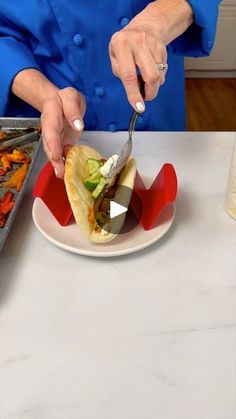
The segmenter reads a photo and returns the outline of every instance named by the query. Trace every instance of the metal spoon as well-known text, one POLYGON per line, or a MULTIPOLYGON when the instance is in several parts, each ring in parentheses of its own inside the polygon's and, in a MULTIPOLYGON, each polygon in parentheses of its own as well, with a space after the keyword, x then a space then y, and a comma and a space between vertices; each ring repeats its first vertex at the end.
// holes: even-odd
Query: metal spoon
MULTIPOLYGON (((128 139, 122 148, 120 152, 119 157, 116 164, 111 170, 110 175, 110 179, 114 179, 117 174, 119 174, 125 165, 131 153, 132 149, 132 137, 135 130, 137 120, 140 114, 138 112, 134 111, 132 115, 129 123, 129 127, 128 129, 129 135, 128 139)), ((141 80, 140 87, 140 91, 142 95, 143 98, 145 98, 145 84, 142 78, 139 79, 141 80)))

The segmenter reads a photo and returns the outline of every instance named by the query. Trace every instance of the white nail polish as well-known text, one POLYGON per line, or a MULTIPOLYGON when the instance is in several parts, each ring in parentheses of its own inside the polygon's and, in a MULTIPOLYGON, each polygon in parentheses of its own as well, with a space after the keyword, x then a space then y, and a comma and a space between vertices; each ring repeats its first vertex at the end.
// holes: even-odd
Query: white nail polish
POLYGON ((73 123, 76 130, 81 131, 83 130, 83 126, 82 122, 78 119, 73 122, 75 123, 73 123))
POLYGON ((58 176, 58 171, 55 167, 54 169, 55 175, 58 176))
POLYGON ((145 110, 144 104, 141 102, 137 102, 136 104, 136 108, 138 112, 144 112, 145 110))

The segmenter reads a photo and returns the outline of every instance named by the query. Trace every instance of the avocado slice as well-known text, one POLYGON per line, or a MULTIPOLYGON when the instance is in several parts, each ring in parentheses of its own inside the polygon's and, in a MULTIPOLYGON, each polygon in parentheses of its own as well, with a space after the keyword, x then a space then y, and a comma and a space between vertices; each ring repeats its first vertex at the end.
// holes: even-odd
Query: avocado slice
POLYGON ((89 175, 91 175, 96 172, 99 171, 100 167, 103 165, 102 162, 93 158, 88 158, 88 165, 89 175))
POLYGON ((99 184, 100 180, 100 179, 93 180, 89 180, 89 178, 88 178, 85 183, 86 184, 84 184, 86 188, 90 191, 94 191, 98 184, 99 184))
POLYGON ((103 177, 101 177, 99 182, 94 190, 92 194, 92 197, 95 199, 99 198, 98 197, 104 189, 106 184, 107 184, 107 179, 106 179, 103 177))
POLYGON ((88 163, 89 177, 85 180, 84 184, 87 189, 91 191, 93 191, 92 196, 96 200, 103 190, 107 182, 107 180, 103 177, 102 176, 99 169, 104 164, 100 161, 92 158, 87 159, 88 163))
POLYGON ((87 189, 91 191, 93 191, 99 183, 102 176, 100 172, 98 171, 96 171, 85 180, 84 184, 87 189))

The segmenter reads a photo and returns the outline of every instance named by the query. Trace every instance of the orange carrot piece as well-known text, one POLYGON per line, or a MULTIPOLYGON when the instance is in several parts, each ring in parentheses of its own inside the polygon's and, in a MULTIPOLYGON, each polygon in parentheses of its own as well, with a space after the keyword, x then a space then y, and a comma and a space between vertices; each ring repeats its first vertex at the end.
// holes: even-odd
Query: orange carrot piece
POLYGON ((12 209, 14 205, 14 201, 11 201, 5 204, 6 205, 1 205, 0 208, 0 212, 5 215, 9 213, 12 209))
POLYGON ((21 188, 28 170, 28 163, 24 163, 22 166, 13 173, 9 180, 4 183, 4 186, 10 188, 16 188, 16 189, 18 192, 21 188))

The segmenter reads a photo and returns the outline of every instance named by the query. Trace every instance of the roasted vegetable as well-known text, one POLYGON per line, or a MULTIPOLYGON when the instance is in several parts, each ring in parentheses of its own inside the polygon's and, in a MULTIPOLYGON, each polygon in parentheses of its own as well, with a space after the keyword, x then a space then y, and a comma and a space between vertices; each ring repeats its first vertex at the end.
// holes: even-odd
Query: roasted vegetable
POLYGON ((12 209, 14 205, 13 194, 13 192, 9 191, 7 191, 4 196, 0 199, 0 227, 4 227, 5 224, 7 219, 7 215, 9 214, 12 209))
POLYGON ((0 141, 3 140, 5 140, 7 137, 7 133, 5 132, 0 132, 0 141))
POLYGON ((8 188, 16 188, 16 189, 18 192, 21 188, 28 170, 28 163, 24 163, 22 166, 13 173, 9 180, 4 183, 4 186, 8 188))
POLYGON ((12 163, 28 163, 30 160, 29 156, 23 151, 19 149, 14 149, 12 153, 8 153, 4 154, 1 158, 2 166, 3 164, 3 169, 6 171, 10 170, 12 166, 12 163))

